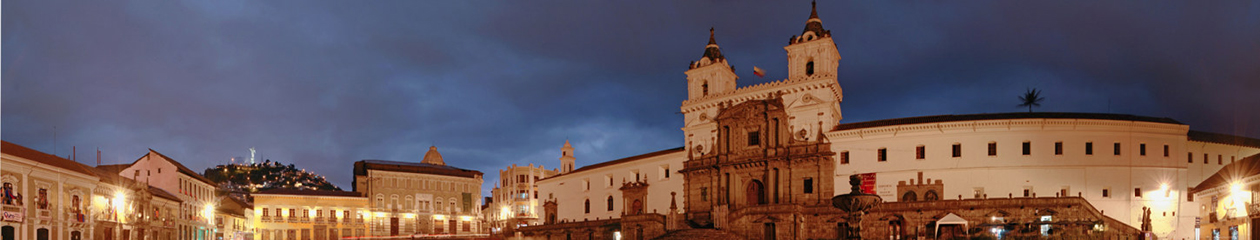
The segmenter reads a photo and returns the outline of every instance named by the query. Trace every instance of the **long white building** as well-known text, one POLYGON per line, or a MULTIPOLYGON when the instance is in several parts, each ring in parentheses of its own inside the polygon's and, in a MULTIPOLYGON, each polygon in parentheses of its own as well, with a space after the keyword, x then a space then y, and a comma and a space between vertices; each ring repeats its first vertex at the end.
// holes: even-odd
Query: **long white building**
MULTIPOLYGON (((811 220, 794 220, 798 225, 774 224, 777 214, 835 214, 807 209, 828 207, 832 196, 848 192, 848 177, 856 174, 867 180, 862 190, 880 195, 887 202, 999 198, 1081 197, 1106 216, 1139 229, 1145 208, 1150 209, 1151 233, 1166 239, 1193 239, 1199 210, 1189 190, 1231 162, 1260 153, 1260 139, 1192 131, 1190 126, 1169 118, 1093 113, 1008 113, 929 116, 843 124, 841 110, 843 91, 836 78, 841 55, 815 11, 807 20, 805 30, 786 46, 788 79, 742 87, 712 34, 701 58, 693 62, 685 73, 689 98, 681 102, 684 147, 590 165, 537 181, 541 198, 556 205, 555 216, 547 216, 549 224, 598 221, 622 218, 630 207, 663 214, 674 206, 692 226, 726 229, 749 238, 807 238, 833 235, 796 229, 787 226, 811 226, 811 220), (646 207, 624 202, 621 187, 640 182, 648 184, 646 207), (802 208, 762 208, 763 205, 802 208), (760 220, 749 215, 765 214, 760 220)), ((542 227, 534 229, 554 238, 557 231, 542 227)), ((600 237, 598 227, 590 227, 589 237, 600 237)), ((981 224, 985 219, 966 219, 981 224)), ((923 232, 901 234, 920 236, 923 232)))

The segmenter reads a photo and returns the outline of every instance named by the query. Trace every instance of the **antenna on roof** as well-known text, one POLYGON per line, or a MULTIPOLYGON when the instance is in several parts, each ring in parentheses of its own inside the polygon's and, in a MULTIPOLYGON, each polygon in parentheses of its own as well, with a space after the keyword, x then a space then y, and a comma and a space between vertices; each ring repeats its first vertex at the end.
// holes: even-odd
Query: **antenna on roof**
POLYGON ((57 154, 57 148, 56 137, 57 139, 56 130, 56 126, 53 126, 53 147, 54 156, 58 155, 57 154))

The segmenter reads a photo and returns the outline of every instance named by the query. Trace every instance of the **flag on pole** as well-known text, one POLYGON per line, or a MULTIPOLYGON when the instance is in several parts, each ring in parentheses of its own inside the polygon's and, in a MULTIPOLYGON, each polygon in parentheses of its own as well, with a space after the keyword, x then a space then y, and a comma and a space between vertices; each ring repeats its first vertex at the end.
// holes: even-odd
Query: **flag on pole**
POLYGON ((758 76, 759 77, 764 77, 765 75, 765 71, 762 69, 758 67, 754 66, 753 68, 754 72, 754 74, 758 76))

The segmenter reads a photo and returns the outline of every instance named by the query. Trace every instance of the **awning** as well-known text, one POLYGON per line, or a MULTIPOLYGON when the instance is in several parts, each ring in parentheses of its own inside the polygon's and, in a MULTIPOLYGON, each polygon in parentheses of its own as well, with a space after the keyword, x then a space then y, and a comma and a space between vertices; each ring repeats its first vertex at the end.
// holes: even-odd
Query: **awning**
POLYGON ((957 215, 952 213, 947 214, 947 215, 936 221, 936 230, 935 232, 938 238, 940 234, 939 229, 941 225, 964 225, 964 230, 969 236, 969 222, 957 215))

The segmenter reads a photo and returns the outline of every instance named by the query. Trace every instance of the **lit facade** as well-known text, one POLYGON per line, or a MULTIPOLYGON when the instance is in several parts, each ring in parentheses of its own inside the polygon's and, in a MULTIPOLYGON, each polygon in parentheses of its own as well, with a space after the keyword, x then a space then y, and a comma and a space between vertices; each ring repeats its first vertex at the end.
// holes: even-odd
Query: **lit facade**
POLYGON ((208 240, 214 239, 218 232, 215 222, 215 215, 219 202, 218 190, 216 184, 198 173, 184 166, 177 161, 151 149, 149 152, 130 164, 114 165, 104 165, 99 167, 113 171, 117 171, 118 175, 140 182, 144 182, 173 194, 180 198, 181 204, 178 215, 178 229, 177 238, 182 239, 208 240))
POLYGON ((418 234, 484 234, 482 224, 484 220, 480 209, 482 198, 479 187, 483 184, 482 172, 447 166, 435 147, 431 147, 420 163, 377 160, 364 160, 356 162, 354 166, 354 192, 362 194, 369 199, 369 207, 372 217, 369 221, 369 234, 373 236, 394 236, 418 234))
MULTIPOLYGON (((540 197, 555 205, 556 221, 544 221, 561 225, 626 218, 631 215, 622 210, 626 190, 647 189, 647 209, 660 210, 659 205, 676 202, 689 224, 736 232, 755 239, 780 238, 791 239, 834 238, 838 230, 829 206, 832 195, 848 192, 847 178, 857 174, 867 181, 861 190, 880 195, 886 202, 957 201, 937 206, 949 211, 948 206, 999 198, 1010 199, 1065 198, 1066 203, 1082 199, 1098 211, 1097 218, 1139 228, 1149 215, 1149 233, 1164 239, 1194 238, 1197 218, 1202 210, 1189 195, 1189 190, 1237 159, 1260 154, 1260 140, 1194 131, 1187 125, 1171 119, 1115 114, 1073 113, 1012 113, 932 116, 840 124, 843 93, 836 76, 841 58, 829 31, 823 28, 816 12, 812 13, 802 34, 794 36, 785 48, 788 61, 787 79, 738 88, 737 78, 712 34, 701 58, 691 63, 686 73, 688 98, 682 102, 684 147, 674 153, 601 163, 539 181, 540 197), (657 161, 645 166, 666 165, 687 180, 624 184, 622 180, 646 171, 635 162, 657 161), (802 226, 809 231, 798 231, 789 226, 802 226)), ((896 231, 883 231, 879 238, 913 238, 932 234, 929 229, 909 225, 895 211, 875 218, 896 231)), ((599 238, 602 232, 621 234, 625 231, 594 227, 576 232, 539 226, 537 235, 547 238, 585 236, 599 238)))
POLYGON ((261 240, 309 239, 323 240, 346 237, 367 236, 368 222, 375 217, 368 209, 368 199, 355 192, 308 190, 295 190, 280 189, 265 191, 253 194, 254 200, 254 220, 248 224, 256 229, 252 239, 261 240))
POLYGON ((100 239, 145 239, 166 240, 177 239, 178 228, 183 222, 178 216, 181 200, 173 194, 137 181, 119 176, 117 173, 104 168, 94 168, 101 181, 94 191, 91 210, 93 218, 96 222, 93 235, 100 239))
POLYGON ((506 228, 514 228, 521 225, 536 225, 541 223, 542 212, 541 208, 542 204, 539 198, 539 191, 537 187, 537 181, 557 174, 558 170, 549 170, 541 165, 537 166, 531 164, 527 166, 518 166, 514 164, 503 170, 499 170, 500 182, 491 190, 492 200, 487 214, 491 229, 499 231, 506 228))
POLYGON ((90 208, 93 204, 92 194, 97 187, 99 179, 90 167, 76 162, 40 152, 4 140, 0 146, 0 181, 3 185, 0 194, 0 211, 4 215, 0 220, 0 240, 39 239, 96 239, 101 237, 91 235, 95 224, 90 208))
POLYGON ((1208 177, 1201 183, 1193 188, 1195 201, 1199 204, 1193 206, 1200 210, 1197 216, 1200 221, 1196 229, 1197 239, 1254 239, 1260 229, 1260 194, 1256 194, 1260 189, 1260 156, 1253 156, 1230 163, 1222 170, 1208 177))

